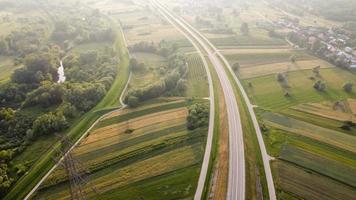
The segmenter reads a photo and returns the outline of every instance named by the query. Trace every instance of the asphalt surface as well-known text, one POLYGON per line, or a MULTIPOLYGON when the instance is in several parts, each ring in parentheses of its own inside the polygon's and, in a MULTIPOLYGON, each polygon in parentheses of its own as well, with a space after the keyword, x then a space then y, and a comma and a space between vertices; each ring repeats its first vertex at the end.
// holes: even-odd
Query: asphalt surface
POLYGON ((209 98, 205 98, 209 100, 210 100, 209 128, 208 132, 203 161, 202 167, 200 171, 199 179, 195 196, 195 199, 199 199, 200 200, 202 196, 204 188, 204 184, 205 184, 208 171, 212 146, 214 130, 215 116, 215 99, 214 94, 213 83, 209 66, 206 59, 204 55, 200 49, 197 45, 189 35, 178 27, 170 18, 164 15, 163 11, 159 10, 160 14, 168 21, 186 37, 192 44, 198 53, 202 60, 207 74, 209 86, 209 98))
MULTIPOLYGON (((165 17, 170 19, 169 21, 174 21, 175 26, 187 33, 186 34, 195 45, 200 47, 207 55, 214 67, 216 71, 222 87, 227 108, 229 131, 229 174, 227 200, 245 200, 245 159, 244 154, 243 133, 239 111, 234 91, 227 74, 224 69, 224 65, 217 55, 217 51, 211 48, 207 42, 199 35, 195 29, 188 25, 185 21, 178 17, 171 14, 169 10, 156 1, 151 2, 161 11, 165 17)), ((199 182, 195 197, 196 200, 200 200, 205 182, 199 182)), ((207 168, 209 163, 204 159, 202 168, 207 168)))

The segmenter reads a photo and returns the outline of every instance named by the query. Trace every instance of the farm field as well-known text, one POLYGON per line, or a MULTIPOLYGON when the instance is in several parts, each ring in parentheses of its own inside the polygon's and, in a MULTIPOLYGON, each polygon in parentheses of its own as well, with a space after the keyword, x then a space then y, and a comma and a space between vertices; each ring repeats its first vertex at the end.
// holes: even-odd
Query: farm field
MULTIPOLYGON (((138 199, 143 193, 134 192, 139 188, 145 187, 147 191, 151 190, 152 196, 144 196, 149 199, 155 199, 157 192, 166 197, 165 199, 184 198, 192 197, 199 173, 200 164, 203 154, 206 128, 197 129, 193 131, 187 131, 186 124, 187 109, 184 102, 179 101, 168 104, 173 105, 162 110, 162 104, 150 105, 147 109, 143 106, 137 110, 120 115, 116 115, 103 119, 82 143, 74 150, 73 154, 90 172, 90 184, 95 186, 99 193, 95 198, 111 198, 138 199), (107 124, 112 118, 122 118, 122 122, 116 120, 117 123, 107 124), (190 178, 182 178, 189 173, 190 178)), ((47 180, 33 199, 44 199, 48 198, 67 199, 69 194, 67 188, 68 183, 64 175, 64 169, 57 169, 47 180)), ((88 184, 85 190, 91 195, 94 195, 88 184)))
POLYGON ((285 161, 293 163, 297 165, 313 171, 317 172, 333 179, 341 182, 352 187, 356 187, 356 170, 355 166, 348 166, 342 163, 340 163, 335 160, 321 157, 316 154, 306 151, 301 148, 297 148, 289 145, 286 145, 283 149, 279 158, 285 161))
POLYGON ((223 50, 222 52, 232 66, 236 63, 240 64, 239 74, 240 78, 245 79, 274 74, 281 72, 288 72, 300 70, 311 69, 319 65, 322 68, 330 68, 334 66, 326 62, 308 54, 301 50, 279 49, 231 49, 229 50, 223 50), (294 55, 296 62, 292 63, 289 59, 294 55))
POLYGON ((131 12, 126 12, 114 14, 115 18, 119 19, 123 26, 125 34, 127 39, 128 45, 131 45, 142 41, 158 43, 162 40, 169 42, 173 42, 177 41, 181 44, 185 44, 191 47, 190 43, 181 42, 185 40, 184 36, 180 34, 180 32, 175 29, 169 24, 167 23, 149 9, 145 7, 145 3, 141 5, 136 5, 136 9, 131 12))
POLYGON ((345 70, 338 68, 330 68, 328 69, 320 69, 321 76, 323 81, 327 84, 327 88, 325 92, 318 92, 313 88, 314 80, 310 80, 309 78, 312 74, 312 70, 301 70, 288 73, 288 85, 291 87, 287 89, 291 96, 289 99, 284 96, 285 90, 276 79, 276 75, 268 75, 244 80, 245 87, 253 102, 263 109, 279 110, 303 103, 327 101, 332 101, 356 97, 355 93, 348 94, 341 88, 346 81, 356 82, 356 77, 351 73, 345 70), (252 87, 248 87, 248 83, 252 83, 252 87))
POLYGON ((321 127, 305 122, 301 121, 291 118, 278 114, 272 113, 263 113, 262 116, 266 124, 271 126, 285 131, 290 132, 316 140, 339 148, 347 150, 351 152, 356 153, 356 137, 340 132, 328 129, 321 127))
POLYGON ((346 200, 354 199, 356 192, 354 188, 347 186, 329 178, 322 176, 317 173, 305 169, 286 162, 278 161, 272 162, 272 166, 274 174, 277 178, 275 179, 277 184, 284 191, 279 191, 278 196, 283 199, 307 199, 316 200, 320 199, 335 200, 345 199, 346 200))
POLYGON ((188 84, 186 94, 187 97, 208 97, 209 95, 208 83, 207 78, 207 73, 205 69, 204 65, 200 57, 196 54, 191 54, 193 55, 189 55, 188 62, 188 84))

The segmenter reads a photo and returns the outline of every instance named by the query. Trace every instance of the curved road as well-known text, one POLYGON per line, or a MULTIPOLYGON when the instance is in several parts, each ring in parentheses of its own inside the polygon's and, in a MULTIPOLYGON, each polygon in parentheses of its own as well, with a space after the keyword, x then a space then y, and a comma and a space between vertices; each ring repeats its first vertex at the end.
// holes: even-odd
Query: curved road
MULTIPOLYGON (((218 72, 219 64, 220 60, 216 59, 215 53, 228 68, 229 72, 232 74, 235 81, 239 89, 240 90, 245 101, 255 129, 261 153, 264 166, 264 171, 265 171, 268 189, 269 195, 269 200, 276 200, 276 196, 274 184, 270 166, 270 158, 267 153, 263 138, 258 122, 257 118, 254 111, 253 106, 250 101, 246 92, 243 87, 241 83, 233 71, 229 63, 226 59, 209 40, 193 27, 182 18, 180 17, 174 16, 170 13, 168 9, 161 5, 159 5, 161 9, 165 10, 168 15, 174 19, 178 24, 192 35, 203 47, 208 53, 210 59, 213 63, 218 72), (210 52, 204 43, 204 42, 211 48, 210 52), (212 50, 214 53, 212 54, 212 50), (203 41, 199 40, 202 39, 203 41)), ((230 179, 232 174, 231 169, 231 162, 230 165, 229 174, 228 195, 228 199, 244 199, 244 195, 239 195, 240 198, 236 198, 236 197, 232 191, 236 189, 234 185, 230 179)), ((231 158, 232 151, 230 145, 230 162, 232 161, 231 158)), ((199 181, 198 190, 201 183, 199 181)), ((199 192, 197 189, 197 193, 199 192)))
POLYGON ((240 81, 237 77, 235 73, 234 73, 230 64, 227 60, 221 53, 209 40, 193 27, 187 23, 184 19, 180 18, 186 24, 207 43, 214 51, 220 58, 228 68, 229 72, 232 74, 235 81, 238 87, 241 92, 243 98, 246 103, 251 119, 252 120, 258 141, 260 150, 261 152, 267 183, 269 195, 269 199, 272 200, 276 200, 276 196, 273 178, 270 165, 270 157, 267 152, 265 144, 263 138, 256 115, 254 111, 254 107, 249 98, 240 81))
MULTIPOLYGON (((161 12, 172 23, 181 30, 187 33, 186 35, 194 45, 201 47, 208 56, 209 59, 214 66, 221 84, 223 91, 228 114, 229 134, 229 174, 227 200, 245 200, 245 160, 244 153, 243 134, 239 110, 233 88, 227 75, 224 68, 224 64, 218 58, 215 51, 210 47, 207 44, 195 31, 180 19, 171 14, 169 10, 156 1, 154 0, 152 2, 161 12)), ((196 200, 200 200, 201 198, 205 182, 205 178, 200 177, 195 197, 196 200), (204 179, 204 183, 200 181, 204 179)), ((206 159, 204 158, 202 169, 208 168, 210 158, 206 159)), ((201 176, 206 176, 206 174, 201 173, 201 176)))

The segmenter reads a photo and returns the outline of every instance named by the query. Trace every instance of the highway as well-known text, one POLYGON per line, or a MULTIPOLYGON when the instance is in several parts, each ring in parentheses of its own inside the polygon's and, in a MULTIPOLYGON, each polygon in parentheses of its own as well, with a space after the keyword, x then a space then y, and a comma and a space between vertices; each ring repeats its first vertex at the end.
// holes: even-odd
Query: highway
MULTIPOLYGON (((241 83, 233 71, 229 63, 226 59, 214 45, 203 35, 199 31, 193 27, 181 17, 175 16, 169 12, 169 10, 162 5, 158 5, 161 9, 165 10, 166 14, 173 18, 179 24, 181 28, 185 29, 204 49, 208 54, 210 59, 214 65, 217 72, 225 71, 221 67, 221 61, 226 65, 229 71, 233 76, 234 80, 238 87, 241 92, 243 98, 247 105, 248 110, 255 129, 262 157, 267 183, 269 195, 269 200, 276 200, 276 196, 273 178, 270 166, 270 158, 267 153, 263 138, 253 106, 250 101, 246 92, 243 87, 241 83)), ((231 162, 234 162, 231 157, 231 154, 236 152, 235 151, 231 151, 232 147, 230 142, 230 162, 228 192, 227 199, 244 199, 244 195, 240 194, 237 197, 234 191, 236 186, 231 179, 231 176, 236 174, 235 169, 231 169, 231 162)), ((219 74, 220 81, 229 85, 231 83, 225 82, 225 79, 221 79, 219 74)), ((239 193, 245 193, 242 192, 242 188, 238 189, 239 193)), ((230 115, 229 117, 229 127, 231 131, 230 122, 230 115)), ((243 184, 245 182, 245 178, 243 174, 243 180, 243 184)), ((230 130, 230 141, 232 137, 230 130)), ((228 110, 230 110, 230 106, 228 106, 228 110)), ((238 172, 242 173, 242 169, 238 172)), ((199 181, 198 186, 201 184, 199 181)), ((231 97, 231 94, 227 95, 231 97)))
MULTIPOLYGON (((179 18, 170 13, 170 11, 158 2, 154 0, 151 0, 152 4, 165 16, 165 18, 177 28, 185 32, 186 37, 196 46, 198 46, 207 54, 209 59, 213 65, 220 81, 225 99, 227 109, 229 129, 229 174, 227 198, 229 200, 245 200, 245 161, 243 137, 243 133, 238 106, 233 88, 226 72, 225 73, 224 65, 219 58, 216 51, 210 47, 204 39, 202 39, 200 35, 186 23, 179 18)), ((201 200, 205 182, 200 181, 206 178, 200 178, 199 179, 197 190, 195 196, 195 200, 201 200)), ((204 157, 202 168, 203 169, 208 167, 210 158, 208 159, 204 157)), ((199 176, 206 176, 206 174, 202 174, 199 176)))
POLYGON ((238 87, 241 92, 243 98, 246 103, 251 119, 252 120, 258 141, 264 167, 264 171, 266 176, 267 184, 269 195, 269 199, 272 200, 277 200, 276 196, 273 178, 270 165, 270 157, 267 152, 263 137, 256 115, 254 111, 254 106, 251 102, 245 90, 244 89, 242 84, 237 77, 235 73, 234 73, 230 64, 227 60, 215 46, 203 35, 193 27, 187 23, 184 19, 181 18, 182 22, 183 21, 210 46, 223 63, 226 65, 229 71, 233 76, 234 80, 238 87))

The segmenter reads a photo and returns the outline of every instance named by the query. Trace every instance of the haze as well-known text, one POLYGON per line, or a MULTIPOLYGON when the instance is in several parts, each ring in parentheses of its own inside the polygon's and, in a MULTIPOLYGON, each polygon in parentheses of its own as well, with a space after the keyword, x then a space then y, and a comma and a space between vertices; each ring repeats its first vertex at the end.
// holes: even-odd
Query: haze
POLYGON ((356 93, 354 87, 356 80, 356 0, 150 0, 0 0, 0 199, 9 200, 61 199, 170 200, 182 199, 207 200, 356 200, 356 93))

